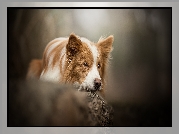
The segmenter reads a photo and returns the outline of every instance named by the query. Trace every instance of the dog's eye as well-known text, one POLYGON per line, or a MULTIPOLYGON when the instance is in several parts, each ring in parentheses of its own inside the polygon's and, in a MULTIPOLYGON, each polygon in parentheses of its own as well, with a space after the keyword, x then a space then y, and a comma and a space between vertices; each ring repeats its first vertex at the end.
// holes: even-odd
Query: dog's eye
POLYGON ((97 66, 99 69, 101 66, 99 62, 97 66))
POLYGON ((87 62, 84 62, 83 65, 87 67, 89 66, 87 62))

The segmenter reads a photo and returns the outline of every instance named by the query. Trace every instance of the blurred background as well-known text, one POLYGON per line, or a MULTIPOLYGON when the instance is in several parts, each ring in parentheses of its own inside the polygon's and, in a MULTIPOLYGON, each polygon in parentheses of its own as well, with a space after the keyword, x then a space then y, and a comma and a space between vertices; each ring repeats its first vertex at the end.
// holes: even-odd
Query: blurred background
MULTIPOLYGON (((109 67, 107 71, 107 91, 106 98, 117 110, 119 113, 119 105, 123 104, 127 105, 128 104, 136 105, 141 104, 150 104, 148 105, 158 104, 163 107, 160 109, 154 110, 156 115, 157 116, 163 113, 164 117, 158 122, 165 122, 164 125, 171 125, 172 115, 172 45, 172 23, 171 9, 11 9, 8 9, 8 70, 9 80, 25 79, 29 62, 34 58, 38 59, 42 58, 43 51, 48 43, 55 38, 69 36, 69 34, 73 32, 82 37, 85 37, 94 42, 97 42, 100 37, 105 36, 114 35, 114 39, 113 50, 111 54, 112 59, 110 60, 109 67)), ((114 122, 117 125, 126 125, 117 122, 117 117, 120 118, 123 114, 118 114, 114 122)), ((135 118, 131 113, 129 117, 135 118)), ((154 113, 150 113, 149 119, 154 113)))

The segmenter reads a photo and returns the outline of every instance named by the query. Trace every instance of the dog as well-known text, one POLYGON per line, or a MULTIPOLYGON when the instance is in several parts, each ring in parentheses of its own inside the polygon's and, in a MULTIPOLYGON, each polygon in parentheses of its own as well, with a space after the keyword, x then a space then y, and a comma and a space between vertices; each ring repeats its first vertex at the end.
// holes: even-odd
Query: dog
POLYGON ((113 35, 111 35, 106 38, 101 37, 97 43, 91 42, 86 38, 80 37, 73 33, 71 33, 69 37, 63 37, 57 38, 48 43, 43 54, 43 58, 41 60, 37 59, 31 61, 28 69, 27 78, 37 78, 41 80, 55 82, 59 83, 72 84, 81 91, 100 91, 104 95, 105 76, 105 72, 110 55, 113 47, 112 46, 114 39, 113 35))

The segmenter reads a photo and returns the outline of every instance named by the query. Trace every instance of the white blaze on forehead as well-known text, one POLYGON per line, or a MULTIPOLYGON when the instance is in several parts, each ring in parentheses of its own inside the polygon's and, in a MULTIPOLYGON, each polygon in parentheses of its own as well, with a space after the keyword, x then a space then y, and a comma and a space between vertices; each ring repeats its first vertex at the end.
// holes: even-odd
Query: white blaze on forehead
POLYGON ((87 44, 93 55, 94 61, 95 63, 97 60, 97 58, 99 54, 95 45, 92 44, 94 43, 92 43, 87 39, 83 37, 82 36, 81 41, 87 44))
POLYGON ((81 88, 85 88, 86 87, 90 88, 94 88, 94 82, 95 78, 101 79, 99 73, 98 69, 97 68, 97 59, 99 54, 96 46, 90 42, 90 41, 85 38, 81 38, 81 41, 86 43, 87 44, 89 48, 92 53, 94 62, 93 63, 92 67, 87 75, 85 79, 81 85, 81 88))

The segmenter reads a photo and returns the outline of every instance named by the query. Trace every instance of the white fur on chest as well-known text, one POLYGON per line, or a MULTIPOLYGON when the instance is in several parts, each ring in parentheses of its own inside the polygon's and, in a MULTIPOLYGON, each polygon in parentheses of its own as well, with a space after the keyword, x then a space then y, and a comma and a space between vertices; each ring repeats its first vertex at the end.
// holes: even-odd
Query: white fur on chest
POLYGON ((60 72, 59 67, 50 68, 52 67, 50 67, 44 74, 44 70, 42 73, 40 77, 41 80, 55 82, 59 82, 59 81, 61 77, 61 76, 60 72))

